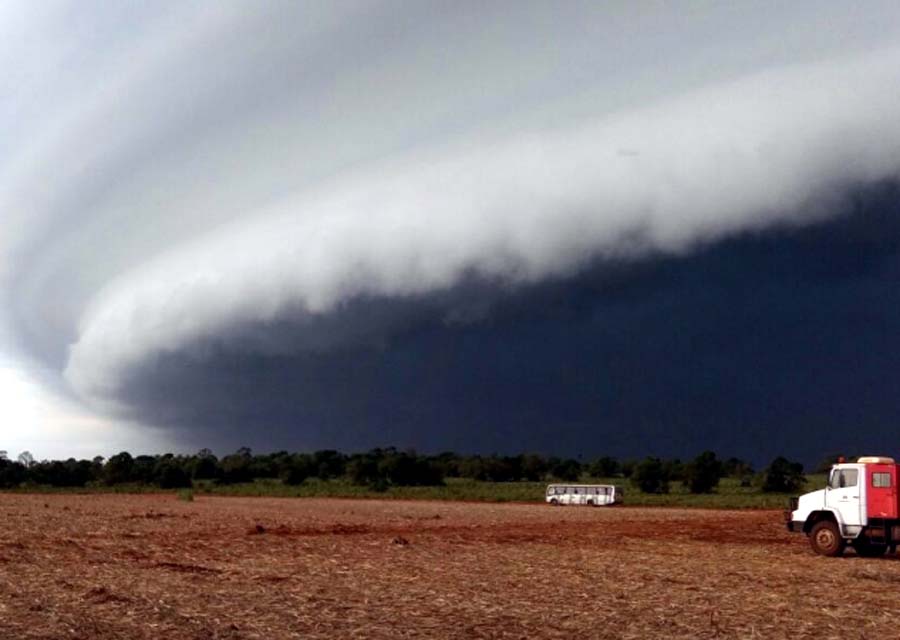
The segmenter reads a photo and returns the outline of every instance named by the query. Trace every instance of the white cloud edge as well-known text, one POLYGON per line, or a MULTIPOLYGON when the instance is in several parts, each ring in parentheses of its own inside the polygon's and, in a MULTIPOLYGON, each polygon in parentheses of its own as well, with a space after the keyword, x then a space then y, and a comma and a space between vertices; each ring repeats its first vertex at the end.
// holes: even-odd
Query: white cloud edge
POLYGON ((818 220, 824 210, 799 207, 835 187, 896 176, 900 167, 900 97, 894 89, 900 84, 900 49, 892 47, 847 60, 770 71, 666 101, 657 106, 607 117, 564 130, 535 132, 417 155, 339 179, 311 193, 301 193, 265 211, 248 212, 247 219, 189 241, 114 280, 92 299, 80 321, 78 339, 72 346, 64 376, 83 399, 96 403, 112 401, 128 371, 154 355, 180 349, 236 325, 270 320, 296 308, 323 315, 354 296, 410 296, 448 287, 470 270, 515 284, 573 272, 589 256, 636 257, 644 251, 684 252, 700 242, 781 222, 803 223, 818 220), (638 230, 639 246, 627 241, 638 230))

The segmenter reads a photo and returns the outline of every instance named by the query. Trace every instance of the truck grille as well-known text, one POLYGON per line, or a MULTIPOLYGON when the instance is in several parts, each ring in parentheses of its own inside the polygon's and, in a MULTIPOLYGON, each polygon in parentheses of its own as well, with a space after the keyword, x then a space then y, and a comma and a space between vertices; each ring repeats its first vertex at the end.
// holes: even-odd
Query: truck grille
POLYGON ((799 501, 799 497, 790 497, 789 499, 789 503, 788 507, 790 511, 795 511, 798 507, 799 501))

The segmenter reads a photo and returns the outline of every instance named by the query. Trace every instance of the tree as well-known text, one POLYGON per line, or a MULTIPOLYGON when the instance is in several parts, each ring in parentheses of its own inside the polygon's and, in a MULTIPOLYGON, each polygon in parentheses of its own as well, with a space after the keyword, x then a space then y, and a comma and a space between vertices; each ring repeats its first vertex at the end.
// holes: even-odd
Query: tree
POLYGON ((86 460, 77 460, 70 458, 64 462, 58 461, 46 461, 34 463, 28 470, 29 478, 37 484, 58 487, 84 487, 89 482, 98 478, 92 463, 86 460))
POLYGON ((315 475, 321 479, 326 480, 343 476, 345 472, 346 456, 335 450, 322 450, 314 452, 313 457, 315 468, 315 475))
POLYGON ((631 482, 644 493, 654 493, 659 494, 668 493, 669 489, 669 480, 664 464, 659 458, 647 457, 635 466, 631 476, 631 482))
POLYGON ((743 478, 752 475, 754 472, 752 465, 745 461, 736 457, 729 457, 723 464, 723 471, 726 476, 736 478, 743 478))
POLYGON ((723 464, 717 458, 715 453, 711 451, 704 451, 685 467, 684 474, 684 483, 688 488, 690 492, 695 494, 710 493, 716 488, 724 471, 723 464))
POLYGON ((24 482, 27 478, 27 472, 25 468, 17 462, 12 462, 5 458, 0 458, 0 488, 12 488, 17 486, 24 482))
POLYGON ((432 460, 441 466, 443 473, 446 477, 460 477, 460 466, 462 459, 459 455, 454 452, 449 451, 445 451, 432 458, 432 460))
POLYGON ((609 456, 603 456, 593 461, 589 466, 589 474, 594 477, 601 478, 607 478, 615 476, 620 472, 620 466, 617 459, 609 456))
POLYGON ((762 488, 763 492, 794 493, 798 491, 806 481, 803 475, 803 465, 799 463, 790 461, 783 457, 779 456, 773 460, 769 467, 765 470, 762 488))
POLYGON ((189 475, 181 465, 178 460, 173 457, 164 457, 159 460, 154 470, 154 475, 159 486, 164 489, 187 488, 192 487, 192 482, 189 475))
POLYGON ((220 477, 220 470, 218 460, 209 449, 201 449, 193 459, 191 466, 191 475, 194 480, 212 480, 220 477))
POLYGON ((681 460, 677 458, 673 460, 663 460, 662 463, 665 477, 670 481, 684 481, 685 479, 686 469, 687 465, 681 462, 681 460))
POLYGON ((95 456, 90 463, 90 473, 93 480, 100 481, 103 479, 104 469, 104 464, 105 460, 103 456, 95 456))
POLYGON ((107 485, 112 485, 126 483, 133 481, 134 464, 134 460, 128 452, 122 452, 109 458, 104 468, 104 479, 107 485))
POLYGON ((581 474, 581 465, 576 459, 568 459, 564 460, 555 460, 552 465, 550 471, 553 476, 558 479, 564 481, 573 482, 578 480, 581 474))
POLYGON ((366 454, 353 456, 349 461, 346 467, 346 473, 350 480, 353 484, 362 486, 369 485, 380 479, 378 459, 381 455, 366 454))
POLYGON ((224 457, 220 462, 220 466, 222 474, 221 481, 227 484, 250 482, 253 480, 251 465, 252 459, 252 453, 250 449, 246 447, 241 447, 233 454, 224 457))
MULTIPOLYGON (((134 458, 130 474, 130 481, 142 484, 158 484, 157 469, 161 460, 158 456, 144 455, 139 455, 134 458)), ((172 458, 171 453, 163 458, 172 458)))
POLYGON ((543 479, 547 472, 547 464, 542 456, 534 454, 526 454, 521 457, 520 465, 522 477, 526 480, 531 481, 539 481, 543 479))
POLYGON ((499 457, 496 454, 482 460, 484 479, 494 482, 507 482, 517 480, 521 473, 521 467, 518 460, 513 458, 499 457))
POLYGON ((281 477, 283 482, 288 485, 300 485, 308 478, 314 476, 316 471, 316 467, 312 457, 306 454, 296 454, 286 459, 281 472, 281 477))
POLYGON ((19 463, 23 465, 26 469, 31 467, 34 463, 34 458, 32 454, 28 451, 23 451, 18 457, 19 463))
POLYGON ((432 463, 425 458, 417 456, 414 452, 396 454, 385 457, 378 465, 379 474, 392 485, 399 486, 425 486, 442 485, 444 481, 440 466, 432 463))

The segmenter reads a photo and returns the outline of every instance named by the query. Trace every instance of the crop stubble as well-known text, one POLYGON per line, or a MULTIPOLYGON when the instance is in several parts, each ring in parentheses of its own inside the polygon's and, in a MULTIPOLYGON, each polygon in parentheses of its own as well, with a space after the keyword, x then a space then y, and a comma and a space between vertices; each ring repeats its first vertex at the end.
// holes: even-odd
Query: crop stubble
POLYGON ((543 505, 354 500, 199 497, 195 502, 181 502, 171 495, 0 495, 0 638, 169 638, 173 639, 338 638, 815 638, 898 637, 900 626, 900 562, 894 559, 822 559, 811 554, 804 538, 785 533, 778 511, 718 511, 648 508, 554 508, 543 505))

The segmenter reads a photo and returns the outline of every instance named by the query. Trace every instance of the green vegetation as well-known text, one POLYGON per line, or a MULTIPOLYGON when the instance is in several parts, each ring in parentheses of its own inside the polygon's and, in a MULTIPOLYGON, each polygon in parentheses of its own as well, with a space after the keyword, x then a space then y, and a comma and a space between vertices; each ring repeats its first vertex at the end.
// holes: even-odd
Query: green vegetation
POLYGON ((793 463, 782 457, 778 457, 770 464, 765 473, 762 487, 763 491, 772 492, 794 493, 800 490, 806 481, 803 475, 803 467, 798 463, 793 463))
MULTIPOLYGON (((227 485, 199 481, 193 490, 181 490, 176 493, 178 499, 190 501, 203 496, 239 496, 297 498, 350 498, 436 500, 493 502, 543 502, 546 483, 525 481, 511 482, 495 482, 458 478, 448 478, 443 486, 420 487, 391 487, 381 491, 354 484, 344 479, 325 480, 311 479, 299 485, 289 485, 277 479, 260 479, 252 482, 227 485)), ((721 481, 716 492, 708 494, 691 494, 683 485, 674 485, 668 494, 645 494, 627 485, 621 477, 607 478, 582 477, 579 481, 587 483, 616 484, 625 488, 625 504, 629 506, 643 506, 742 509, 783 509, 787 504, 788 494, 762 492, 759 488, 741 486, 740 480, 728 478, 721 481)), ((31 485, 10 490, 15 492, 78 493, 153 493, 161 491, 158 487, 141 485, 127 485, 111 486, 97 485, 81 488, 56 488, 45 485, 31 485)), ((808 475, 805 491, 824 487, 825 475, 808 475)))
POLYGON ((685 466, 683 482, 692 494, 702 494, 711 493, 718 485, 725 472, 723 464, 719 461, 714 452, 704 451, 694 461, 685 466))
MULTIPOLYGON (((343 480, 312 480, 296 486, 289 486, 277 481, 265 480, 235 485, 202 485, 196 489, 198 494, 285 497, 332 497, 394 499, 459 500, 501 502, 543 502, 547 483, 522 481, 514 482, 495 482, 458 478, 448 478, 443 486, 419 487, 392 487, 381 493, 343 480)), ((742 486, 739 479, 726 478, 720 482, 717 492, 706 494, 693 494, 682 485, 673 486, 668 494, 647 494, 629 487, 621 477, 607 478, 581 477, 578 482, 619 485, 625 487, 625 504, 631 506, 653 506, 715 508, 785 508, 790 494, 764 493, 757 487, 742 486)), ((825 476, 808 476, 809 490, 824 486, 825 476)))
POLYGON ((311 453, 280 453, 257 455, 245 448, 220 459, 205 449, 192 456, 132 456, 125 451, 107 460, 34 461, 28 454, 13 462, 0 455, 0 489, 24 492, 92 492, 141 493, 175 489, 179 500, 192 501, 197 495, 462 500, 504 502, 543 502, 547 482, 572 482, 614 484, 624 488, 626 505, 723 508, 783 508, 791 494, 824 486, 825 475, 802 476, 802 466, 779 457, 761 473, 755 473, 749 463, 733 458, 722 461, 712 452, 703 452, 690 462, 649 458, 639 461, 600 457, 588 463, 533 454, 513 456, 462 456, 450 452, 429 456, 390 448, 350 455, 328 450, 311 453))
POLYGON ((648 494, 668 494, 670 490, 669 482, 672 474, 659 458, 647 457, 635 466, 631 476, 632 484, 639 489, 641 493, 648 494))

